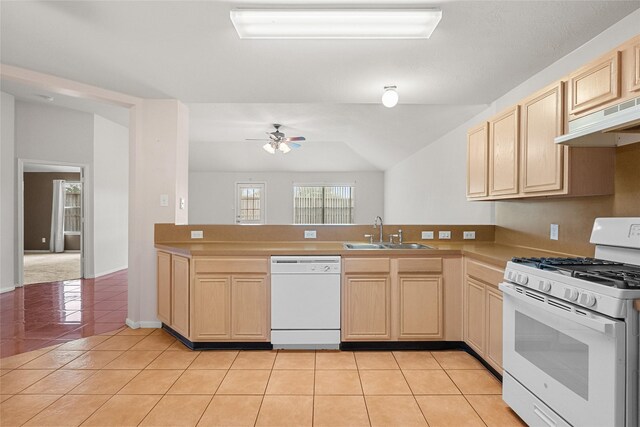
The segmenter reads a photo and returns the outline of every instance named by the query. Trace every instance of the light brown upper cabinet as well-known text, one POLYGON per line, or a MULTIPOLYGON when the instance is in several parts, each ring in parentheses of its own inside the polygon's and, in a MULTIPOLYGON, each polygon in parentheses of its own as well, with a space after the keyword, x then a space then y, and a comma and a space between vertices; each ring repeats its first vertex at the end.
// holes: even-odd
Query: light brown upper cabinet
POLYGON ((578 116, 599 109, 606 105, 620 98, 620 51, 616 50, 589 64, 588 64, 569 75, 568 97, 569 101, 568 105, 569 121, 578 116))
POLYGON ((522 102, 521 106, 522 122, 522 153, 521 160, 522 192, 530 193, 563 190, 566 147, 554 143, 554 138, 563 134, 563 81, 545 89, 522 102))
POLYGON ((623 93, 624 98, 634 98, 640 96, 640 36, 637 36, 622 47, 622 76, 623 90, 627 92, 626 97, 624 91, 623 93))
POLYGON ((489 195, 494 196, 513 195, 518 193, 518 163, 519 141, 519 106, 514 106, 495 117, 489 121, 489 195))
POLYGON ((480 126, 469 131, 467 137, 467 198, 486 197, 488 194, 488 157, 489 153, 488 144, 488 123, 485 122, 480 126))

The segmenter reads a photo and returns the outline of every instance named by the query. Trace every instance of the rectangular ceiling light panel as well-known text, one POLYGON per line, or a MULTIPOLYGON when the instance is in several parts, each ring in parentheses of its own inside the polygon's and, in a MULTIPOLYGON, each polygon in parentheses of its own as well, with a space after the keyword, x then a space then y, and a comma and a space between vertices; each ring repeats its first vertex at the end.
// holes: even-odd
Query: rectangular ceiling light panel
POLYGON ((231 19, 240 38, 253 39, 428 39, 442 18, 442 10, 434 8, 427 9, 267 9, 235 9, 230 12, 231 19))

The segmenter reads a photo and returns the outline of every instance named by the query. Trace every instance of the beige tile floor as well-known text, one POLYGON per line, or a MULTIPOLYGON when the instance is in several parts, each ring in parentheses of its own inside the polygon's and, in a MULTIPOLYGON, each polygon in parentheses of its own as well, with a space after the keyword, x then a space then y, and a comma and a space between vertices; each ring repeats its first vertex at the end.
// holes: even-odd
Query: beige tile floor
POLYGON ((471 356, 461 351, 415 352, 255 351, 191 351, 162 330, 124 328, 108 334, 90 337, 60 345, 0 359, 0 426, 196 426, 480 426, 520 426, 525 424, 501 401, 501 384, 471 356))

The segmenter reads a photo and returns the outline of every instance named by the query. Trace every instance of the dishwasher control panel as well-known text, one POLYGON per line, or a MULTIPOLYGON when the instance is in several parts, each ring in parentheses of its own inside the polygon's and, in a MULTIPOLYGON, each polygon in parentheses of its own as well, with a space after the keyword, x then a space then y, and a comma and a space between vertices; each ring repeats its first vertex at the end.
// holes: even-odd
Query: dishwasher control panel
POLYGON ((271 274, 340 274, 341 270, 341 256, 271 256, 271 274))

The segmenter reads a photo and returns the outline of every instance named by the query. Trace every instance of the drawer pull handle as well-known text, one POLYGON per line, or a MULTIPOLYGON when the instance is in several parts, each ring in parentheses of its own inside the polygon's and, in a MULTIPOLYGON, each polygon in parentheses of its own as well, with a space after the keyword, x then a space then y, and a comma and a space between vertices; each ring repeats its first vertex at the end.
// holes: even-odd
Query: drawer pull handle
POLYGON ((555 421, 550 418, 536 405, 534 405, 534 413, 546 424, 550 427, 556 427, 556 425, 555 421))

